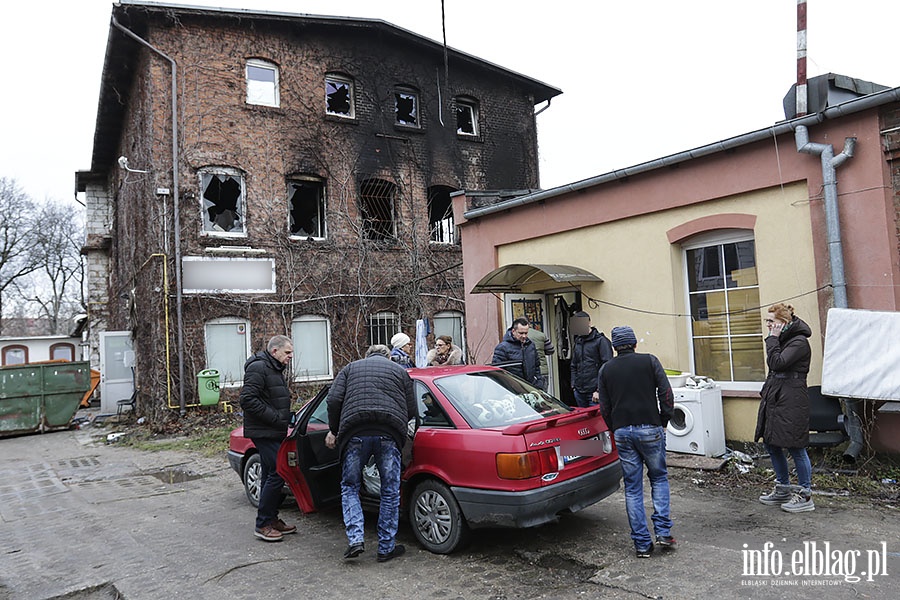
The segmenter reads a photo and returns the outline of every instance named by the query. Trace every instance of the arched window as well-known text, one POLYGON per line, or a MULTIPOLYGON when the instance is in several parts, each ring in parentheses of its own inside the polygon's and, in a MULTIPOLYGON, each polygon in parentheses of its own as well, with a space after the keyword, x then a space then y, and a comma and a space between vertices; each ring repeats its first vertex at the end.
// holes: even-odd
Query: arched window
POLYGON ((3 347, 2 352, 2 365, 14 365, 25 364, 29 362, 28 353, 28 347, 23 345, 14 344, 3 347))
POLYGON ((271 62, 259 59, 248 59, 246 66, 247 91, 246 102, 252 104, 277 107, 280 103, 279 86, 279 71, 277 66, 271 62))
POLYGON ((62 360, 75 361, 75 346, 70 343, 58 343, 50 345, 50 360, 62 360))

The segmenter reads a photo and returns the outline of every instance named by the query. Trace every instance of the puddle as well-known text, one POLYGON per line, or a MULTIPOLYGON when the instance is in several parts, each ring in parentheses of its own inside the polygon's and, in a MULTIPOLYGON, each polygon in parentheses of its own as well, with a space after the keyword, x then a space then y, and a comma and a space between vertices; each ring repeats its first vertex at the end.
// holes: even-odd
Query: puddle
POLYGON ((172 468, 146 473, 146 474, 156 478, 164 483, 173 484, 202 479, 204 476, 177 468, 172 468))

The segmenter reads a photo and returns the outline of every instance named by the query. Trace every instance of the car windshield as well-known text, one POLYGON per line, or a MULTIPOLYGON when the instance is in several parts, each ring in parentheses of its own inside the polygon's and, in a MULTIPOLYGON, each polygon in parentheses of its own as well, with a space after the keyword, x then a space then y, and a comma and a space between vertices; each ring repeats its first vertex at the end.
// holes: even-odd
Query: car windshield
POLYGON ((490 370, 453 375, 436 379, 434 384, 452 404, 473 428, 495 427, 537 420, 542 418, 572 412, 571 408, 559 400, 502 370, 490 370))

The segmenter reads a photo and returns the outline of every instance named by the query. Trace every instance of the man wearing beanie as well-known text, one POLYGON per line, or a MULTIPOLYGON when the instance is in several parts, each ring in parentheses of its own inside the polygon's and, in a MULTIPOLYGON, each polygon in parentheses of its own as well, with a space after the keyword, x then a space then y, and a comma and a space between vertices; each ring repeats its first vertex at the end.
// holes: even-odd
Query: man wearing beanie
POLYGON ((412 368, 415 366, 409 352, 411 344, 411 338, 400 331, 391 338, 391 344, 392 348, 390 354, 391 360, 406 368, 412 368))
POLYGON ((636 354, 637 339, 631 326, 614 327, 611 335, 616 357, 602 366, 598 379, 598 392, 601 411, 609 427, 613 432, 623 471, 627 513, 637 558, 649 558, 655 548, 647 524, 643 493, 643 466, 647 466, 653 507, 652 520, 656 538, 656 544, 664 548, 673 548, 676 540, 671 536, 670 495, 666 464, 665 429, 673 414, 674 406, 672 389, 661 363, 653 354, 636 354))

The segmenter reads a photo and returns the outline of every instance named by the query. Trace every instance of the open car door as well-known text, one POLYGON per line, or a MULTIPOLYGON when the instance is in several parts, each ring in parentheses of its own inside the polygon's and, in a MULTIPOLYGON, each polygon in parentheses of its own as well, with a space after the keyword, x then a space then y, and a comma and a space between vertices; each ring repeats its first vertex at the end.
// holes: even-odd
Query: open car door
POLYGON ((340 503, 341 462, 338 448, 330 449, 325 446, 325 438, 329 430, 326 397, 329 388, 327 386, 296 413, 296 424, 279 449, 277 466, 278 472, 284 479, 294 495, 300 509, 306 514, 340 503))

